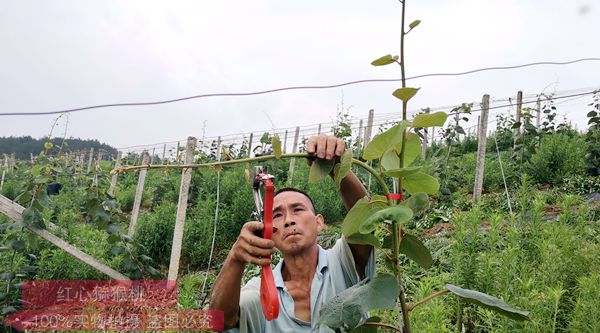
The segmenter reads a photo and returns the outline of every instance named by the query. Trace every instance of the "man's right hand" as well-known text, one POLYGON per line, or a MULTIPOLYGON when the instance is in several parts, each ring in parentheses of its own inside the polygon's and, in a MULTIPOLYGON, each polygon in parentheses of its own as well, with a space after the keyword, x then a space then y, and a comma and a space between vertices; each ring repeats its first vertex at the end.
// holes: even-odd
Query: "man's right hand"
POLYGON ((257 221, 252 221, 244 224, 239 235, 230 252, 231 259, 243 265, 250 263, 263 266, 270 265, 271 261, 269 257, 274 251, 274 243, 272 240, 266 239, 256 236, 256 233, 263 230, 264 224, 257 221))

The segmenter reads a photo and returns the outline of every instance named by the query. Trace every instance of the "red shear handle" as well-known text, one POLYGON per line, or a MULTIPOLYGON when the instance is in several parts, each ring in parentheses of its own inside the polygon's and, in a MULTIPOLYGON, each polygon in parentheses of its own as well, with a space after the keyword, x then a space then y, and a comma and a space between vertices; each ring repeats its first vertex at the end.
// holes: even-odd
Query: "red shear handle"
MULTIPOLYGON (((266 265, 261 267, 261 283, 260 298, 262 307, 266 320, 270 321, 277 318, 279 313, 279 302, 277 289, 275 285, 274 278, 270 265, 266 265)), ((265 199, 263 217, 264 228, 263 231, 263 238, 268 239, 272 239, 273 231, 273 212, 274 186, 271 179, 267 179, 265 186, 265 199)))

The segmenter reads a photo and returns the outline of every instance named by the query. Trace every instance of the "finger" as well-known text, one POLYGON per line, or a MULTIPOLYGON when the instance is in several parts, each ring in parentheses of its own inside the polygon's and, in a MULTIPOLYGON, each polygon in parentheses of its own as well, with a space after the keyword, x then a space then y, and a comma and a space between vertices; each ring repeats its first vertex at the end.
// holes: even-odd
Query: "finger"
POLYGON ((249 246, 266 249, 271 249, 275 246, 272 240, 258 237, 252 234, 247 234, 242 237, 246 244, 250 245, 249 246))
POLYGON ((318 157, 321 158, 325 158, 326 156, 327 142, 327 136, 323 135, 321 135, 317 137, 317 145, 316 152, 318 157))
POLYGON ((316 136, 313 136, 308 139, 306 147, 306 150, 308 154, 313 154, 316 152, 317 138, 316 136))
POLYGON ((268 257, 274 253, 274 249, 270 248, 270 249, 255 247, 249 247, 248 249, 248 253, 253 256, 256 257, 268 257))
POLYGON ((337 156, 341 156, 344 154, 345 148, 345 143, 342 139, 338 139, 336 144, 335 151, 335 155, 337 156))
POLYGON ((333 136, 331 136, 327 138, 326 150, 326 154, 325 158, 328 160, 332 159, 334 157, 335 149, 336 151, 337 138, 333 136))
POLYGON ((250 233, 254 233, 255 231, 259 231, 264 229, 264 224, 261 222, 256 221, 252 221, 244 224, 242 231, 246 230, 250 232, 250 233))
POLYGON ((257 265, 262 266, 270 265, 271 261, 269 258, 262 258, 249 255, 246 255, 244 261, 250 263, 257 265))

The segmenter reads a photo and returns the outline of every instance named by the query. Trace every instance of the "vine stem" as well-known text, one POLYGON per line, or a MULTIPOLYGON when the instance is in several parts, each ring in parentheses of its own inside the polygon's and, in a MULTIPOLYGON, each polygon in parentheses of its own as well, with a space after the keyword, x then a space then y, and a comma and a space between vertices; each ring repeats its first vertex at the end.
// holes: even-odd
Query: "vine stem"
POLYGON ((392 325, 380 322, 367 322, 362 325, 364 326, 371 326, 382 327, 387 328, 393 330, 397 332, 401 332, 403 331, 399 328, 392 325))
MULTIPOLYGON (((229 165, 253 162, 259 162, 273 159, 292 158, 308 158, 313 156, 306 153, 292 153, 288 154, 282 154, 281 156, 267 155, 257 157, 217 162, 213 162, 197 164, 190 164, 160 165, 156 164, 150 165, 150 164, 134 166, 124 166, 116 168, 111 171, 111 174, 115 174, 142 169, 170 169, 193 168, 200 168, 204 167, 215 168, 225 165, 229 165)), ((386 196, 390 193, 388 186, 378 172, 367 164, 359 160, 352 158, 352 164, 359 166, 366 170, 375 178, 386 196)))
POLYGON ((413 304, 408 306, 408 310, 411 311, 416 307, 436 297, 442 296, 443 295, 449 292, 449 290, 447 289, 443 289, 428 296, 417 302, 413 304))

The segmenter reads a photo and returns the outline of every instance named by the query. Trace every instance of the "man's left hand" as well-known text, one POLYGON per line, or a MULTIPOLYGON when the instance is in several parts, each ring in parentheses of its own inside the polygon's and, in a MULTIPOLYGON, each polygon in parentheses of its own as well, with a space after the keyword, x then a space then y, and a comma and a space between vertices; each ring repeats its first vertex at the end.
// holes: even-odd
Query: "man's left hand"
POLYGON ((320 135, 310 137, 307 142, 306 149, 307 153, 311 155, 315 155, 321 159, 331 160, 342 156, 345 150, 345 142, 341 139, 334 136, 320 135))

